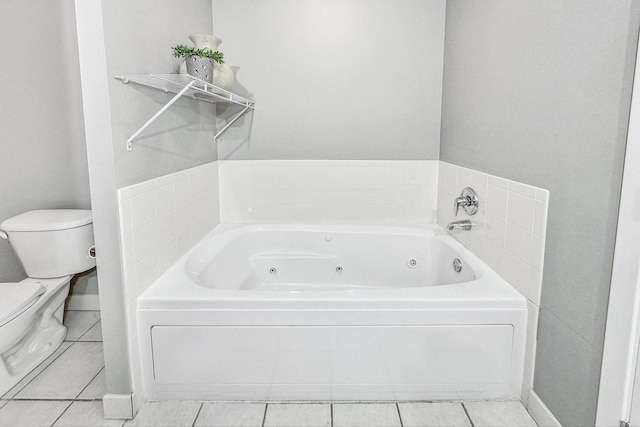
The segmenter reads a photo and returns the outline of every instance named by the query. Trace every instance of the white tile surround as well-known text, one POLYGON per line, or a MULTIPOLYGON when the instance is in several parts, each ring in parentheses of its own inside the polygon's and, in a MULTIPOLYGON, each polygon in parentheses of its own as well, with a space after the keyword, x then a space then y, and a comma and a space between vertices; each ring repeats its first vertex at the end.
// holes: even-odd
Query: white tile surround
POLYGON ((263 161, 248 161, 221 161, 220 168, 221 222, 242 223, 276 222, 281 223, 433 223, 436 219, 436 202, 438 161, 336 161, 332 160, 312 161, 273 160, 263 161))
POLYGON ((449 233, 471 250, 527 298, 528 306, 527 338, 522 395, 523 404, 527 405, 533 382, 537 336, 537 328, 542 279, 549 193, 547 190, 523 184, 444 162, 440 162, 438 181, 438 224, 445 228, 449 222, 464 219, 472 220, 473 226, 471 231, 454 230, 449 233), (454 217, 453 201, 465 187, 472 187, 479 196, 479 210, 474 216, 468 216, 461 208, 457 217, 454 217))
POLYGON ((464 212, 453 218, 453 201, 464 187, 471 186, 477 191, 480 201, 479 214, 469 217, 475 224, 473 231, 455 231, 451 234, 476 254, 528 298, 529 316, 522 400, 526 404, 532 387, 548 200, 548 191, 439 161, 311 161, 274 160, 269 161, 219 161, 169 175, 119 190, 121 239, 127 303, 129 337, 135 392, 141 391, 135 316, 136 299, 150 284, 203 236, 220 222, 243 223, 428 223, 437 222, 444 228, 449 221, 468 218, 464 212))
POLYGON ((141 384, 136 327, 136 302, 139 295, 201 238, 219 223, 218 163, 213 162, 120 189, 118 195, 120 214, 120 233, 124 272, 124 281, 127 309, 127 321, 129 337, 129 347, 135 393, 141 393, 141 384))

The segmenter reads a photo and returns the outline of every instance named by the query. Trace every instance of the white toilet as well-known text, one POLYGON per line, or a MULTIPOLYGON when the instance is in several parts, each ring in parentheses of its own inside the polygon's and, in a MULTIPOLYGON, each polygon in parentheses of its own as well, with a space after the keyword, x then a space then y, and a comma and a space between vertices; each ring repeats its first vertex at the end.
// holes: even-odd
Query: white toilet
POLYGON ((0 397, 57 349, 66 336, 67 330, 63 323, 64 304, 69 292, 69 283, 73 275, 95 267, 95 259, 91 252, 94 244, 92 215, 90 210, 74 210, 57 209, 30 211, 8 219, 0 224, 0 237, 8 238, 29 277, 19 283, 0 283, 0 397))

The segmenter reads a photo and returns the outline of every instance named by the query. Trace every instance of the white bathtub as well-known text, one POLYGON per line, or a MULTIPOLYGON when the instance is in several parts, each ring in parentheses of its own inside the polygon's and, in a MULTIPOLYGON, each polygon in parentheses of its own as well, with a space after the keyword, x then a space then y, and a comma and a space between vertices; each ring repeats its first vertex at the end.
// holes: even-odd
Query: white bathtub
POLYGON ((527 314, 525 298, 476 257, 435 225, 416 228, 357 226, 220 225, 174 265, 139 297, 137 313, 143 381, 146 399, 259 400, 415 400, 519 397, 522 377, 527 314), (454 260, 458 258, 463 270, 454 272, 454 260))

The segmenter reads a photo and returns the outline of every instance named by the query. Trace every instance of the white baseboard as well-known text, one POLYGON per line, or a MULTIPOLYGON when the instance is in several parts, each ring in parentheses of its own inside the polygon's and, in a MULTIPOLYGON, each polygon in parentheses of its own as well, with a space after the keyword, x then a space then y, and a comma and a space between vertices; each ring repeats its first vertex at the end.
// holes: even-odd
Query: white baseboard
POLYGON ((66 301, 66 310, 94 311, 100 311, 99 298, 99 294, 70 294, 66 301))
POLYGON ((539 427, 563 427, 560 423, 533 390, 531 390, 529 396, 527 409, 531 416, 539 427))
POLYGON ((132 394, 112 394, 106 393, 103 398, 103 403, 104 419, 133 419, 134 415, 132 401, 132 394))

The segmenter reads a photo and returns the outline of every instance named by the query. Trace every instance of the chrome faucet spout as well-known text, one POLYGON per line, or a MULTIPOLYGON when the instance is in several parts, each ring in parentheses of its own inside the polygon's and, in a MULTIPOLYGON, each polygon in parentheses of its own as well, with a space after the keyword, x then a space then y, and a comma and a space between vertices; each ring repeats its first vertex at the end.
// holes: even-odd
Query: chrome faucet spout
POLYGON ((471 230, 472 228, 472 224, 470 220, 460 220, 458 221, 451 222, 447 225, 447 229, 450 231, 455 229, 466 230, 471 230))

